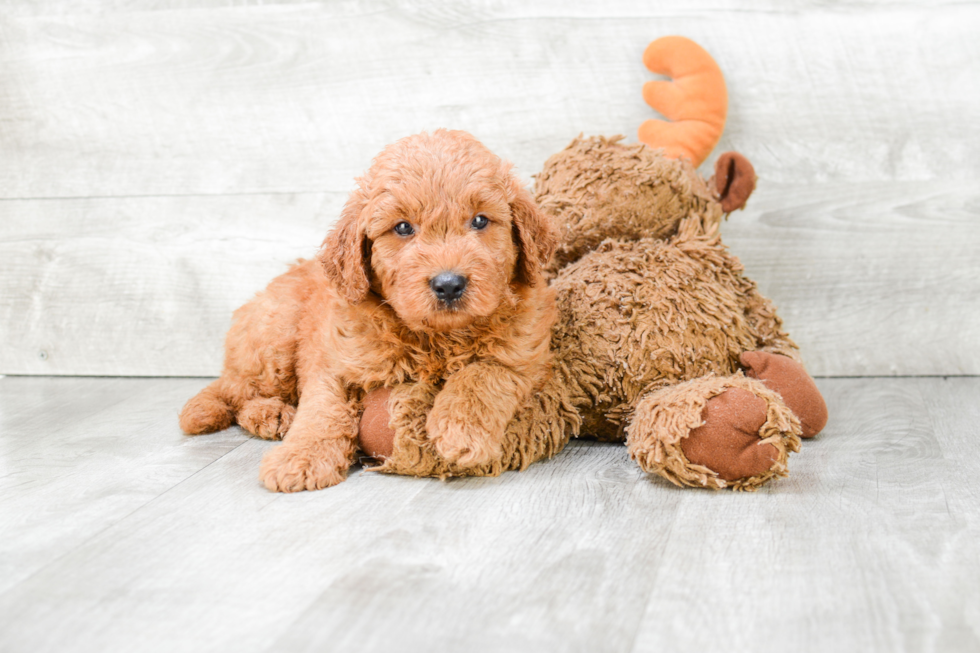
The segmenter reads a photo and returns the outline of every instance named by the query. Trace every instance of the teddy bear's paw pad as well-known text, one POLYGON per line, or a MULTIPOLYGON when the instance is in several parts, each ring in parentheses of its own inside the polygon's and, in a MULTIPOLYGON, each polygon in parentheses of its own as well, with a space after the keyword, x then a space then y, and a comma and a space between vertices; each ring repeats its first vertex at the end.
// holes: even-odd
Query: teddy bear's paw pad
POLYGON ((288 442, 270 449, 263 458, 260 467, 260 479, 268 490, 278 492, 294 492, 316 490, 336 485, 345 480, 349 464, 342 452, 327 446, 294 445, 288 442))
POLYGON ((807 438, 813 437, 823 429, 828 419, 828 412, 825 401, 815 383, 801 364, 784 355, 760 351, 742 353, 740 361, 745 368, 746 376, 760 380, 770 389, 780 394, 784 402, 799 418, 802 429, 802 437, 807 438))
POLYGON ((257 398, 246 401, 236 415, 237 422, 246 431, 261 438, 275 440, 283 438, 290 426, 297 409, 278 398, 257 398))
POLYGON ((702 412, 703 424, 692 430, 680 443, 681 448, 690 463, 708 468, 726 481, 735 481, 761 475, 768 471, 777 463, 778 451, 772 444, 760 442, 759 432, 767 418, 767 402, 746 389, 731 388, 709 399, 702 412))

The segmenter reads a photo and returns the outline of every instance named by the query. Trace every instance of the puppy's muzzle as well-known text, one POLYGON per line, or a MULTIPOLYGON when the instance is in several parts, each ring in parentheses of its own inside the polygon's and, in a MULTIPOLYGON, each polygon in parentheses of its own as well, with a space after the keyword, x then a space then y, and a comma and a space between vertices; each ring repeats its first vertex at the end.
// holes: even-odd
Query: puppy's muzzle
POLYGON ((449 305, 456 303, 462 296, 466 288, 468 280, 466 277, 452 272, 443 272, 434 277, 430 281, 430 287, 438 300, 442 303, 449 305))

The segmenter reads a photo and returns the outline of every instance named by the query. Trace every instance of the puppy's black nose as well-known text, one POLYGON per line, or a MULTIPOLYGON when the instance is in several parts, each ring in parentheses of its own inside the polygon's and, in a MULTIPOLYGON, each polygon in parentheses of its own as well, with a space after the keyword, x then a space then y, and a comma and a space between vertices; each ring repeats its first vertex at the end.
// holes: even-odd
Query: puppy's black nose
POLYGON ((458 300, 462 296, 467 284, 467 278, 461 275, 450 272, 443 272, 431 279, 430 286, 435 295, 440 301, 448 303, 458 300))

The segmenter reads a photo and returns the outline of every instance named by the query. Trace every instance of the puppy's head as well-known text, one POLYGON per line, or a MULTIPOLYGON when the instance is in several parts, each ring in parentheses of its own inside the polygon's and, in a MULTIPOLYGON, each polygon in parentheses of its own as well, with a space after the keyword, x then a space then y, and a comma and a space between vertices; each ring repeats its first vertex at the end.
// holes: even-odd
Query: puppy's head
POLYGON ((373 294, 391 306, 400 319, 412 330, 443 331, 463 327, 477 318, 490 316, 506 301, 513 301, 520 287, 543 283, 541 269, 553 253, 558 237, 549 218, 541 212, 506 164, 466 132, 440 130, 408 137, 388 146, 375 160, 348 201, 335 228, 325 240, 319 256, 327 275, 349 303, 361 302, 373 294))

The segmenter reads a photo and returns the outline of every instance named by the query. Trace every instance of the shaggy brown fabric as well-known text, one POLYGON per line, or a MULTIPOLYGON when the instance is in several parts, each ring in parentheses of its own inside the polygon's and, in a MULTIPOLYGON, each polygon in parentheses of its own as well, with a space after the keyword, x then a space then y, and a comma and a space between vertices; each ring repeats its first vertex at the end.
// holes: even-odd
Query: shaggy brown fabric
POLYGON ((426 416, 439 390, 438 386, 425 384, 404 384, 393 387, 389 401, 391 426, 395 433, 392 453, 373 471, 445 478, 452 476, 495 476, 506 470, 521 470, 538 460, 552 456, 562 449, 570 437, 577 435, 581 421, 577 411, 568 399, 563 381, 553 374, 519 411, 508 426, 501 456, 490 464, 475 467, 463 468, 447 461, 436 451, 427 435, 425 427, 426 416))
MULTIPOLYGON (((702 377, 665 388, 646 397, 640 402, 632 418, 627 444, 631 455, 644 470, 659 474, 676 485, 717 489, 754 490, 774 478, 788 474, 786 463, 789 453, 800 450, 799 422, 777 394, 758 381, 736 374, 728 377, 702 377), (760 447, 772 446, 775 462, 767 469, 749 476, 731 479, 722 478, 717 468, 726 465, 727 451, 715 449, 720 455, 709 467, 707 458, 702 458, 700 465, 688 459, 685 451, 684 440, 705 423, 705 409, 709 400, 732 389, 740 389, 766 402, 765 418, 755 438, 760 447)), ((739 444, 746 439, 739 437, 739 444)))
POLYGON ((791 350, 795 346, 783 333, 769 303, 759 296, 754 283, 741 275, 742 265, 723 248, 714 223, 707 229, 696 214, 683 220, 677 235, 667 240, 606 241, 597 249, 564 269, 554 281, 560 316, 551 341, 558 362, 570 369, 570 394, 582 408, 586 433, 594 433, 604 439, 622 440, 626 417, 643 394, 677 382, 712 374, 725 375, 737 372, 741 353, 765 347, 791 350), (759 327, 773 327, 772 331, 761 331, 759 327))
POLYGON ((767 387, 779 393, 785 402, 799 418, 802 428, 802 437, 809 438, 813 437, 821 431, 827 423, 828 415, 826 404, 814 381, 799 362, 780 355, 759 351, 743 353, 739 359, 744 367, 746 376, 763 381, 767 387))
POLYGON ((701 215, 706 222, 721 221, 721 211, 707 185, 688 163, 666 158, 661 153, 642 144, 625 145, 620 142, 624 136, 600 137, 578 138, 562 151, 552 156, 537 176, 535 198, 542 209, 555 217, 560 228, 560 242, 549 268, 553 272, 578 259, 606 239, 666 238, 675 233, 680 220, 693 213, 701 215))

